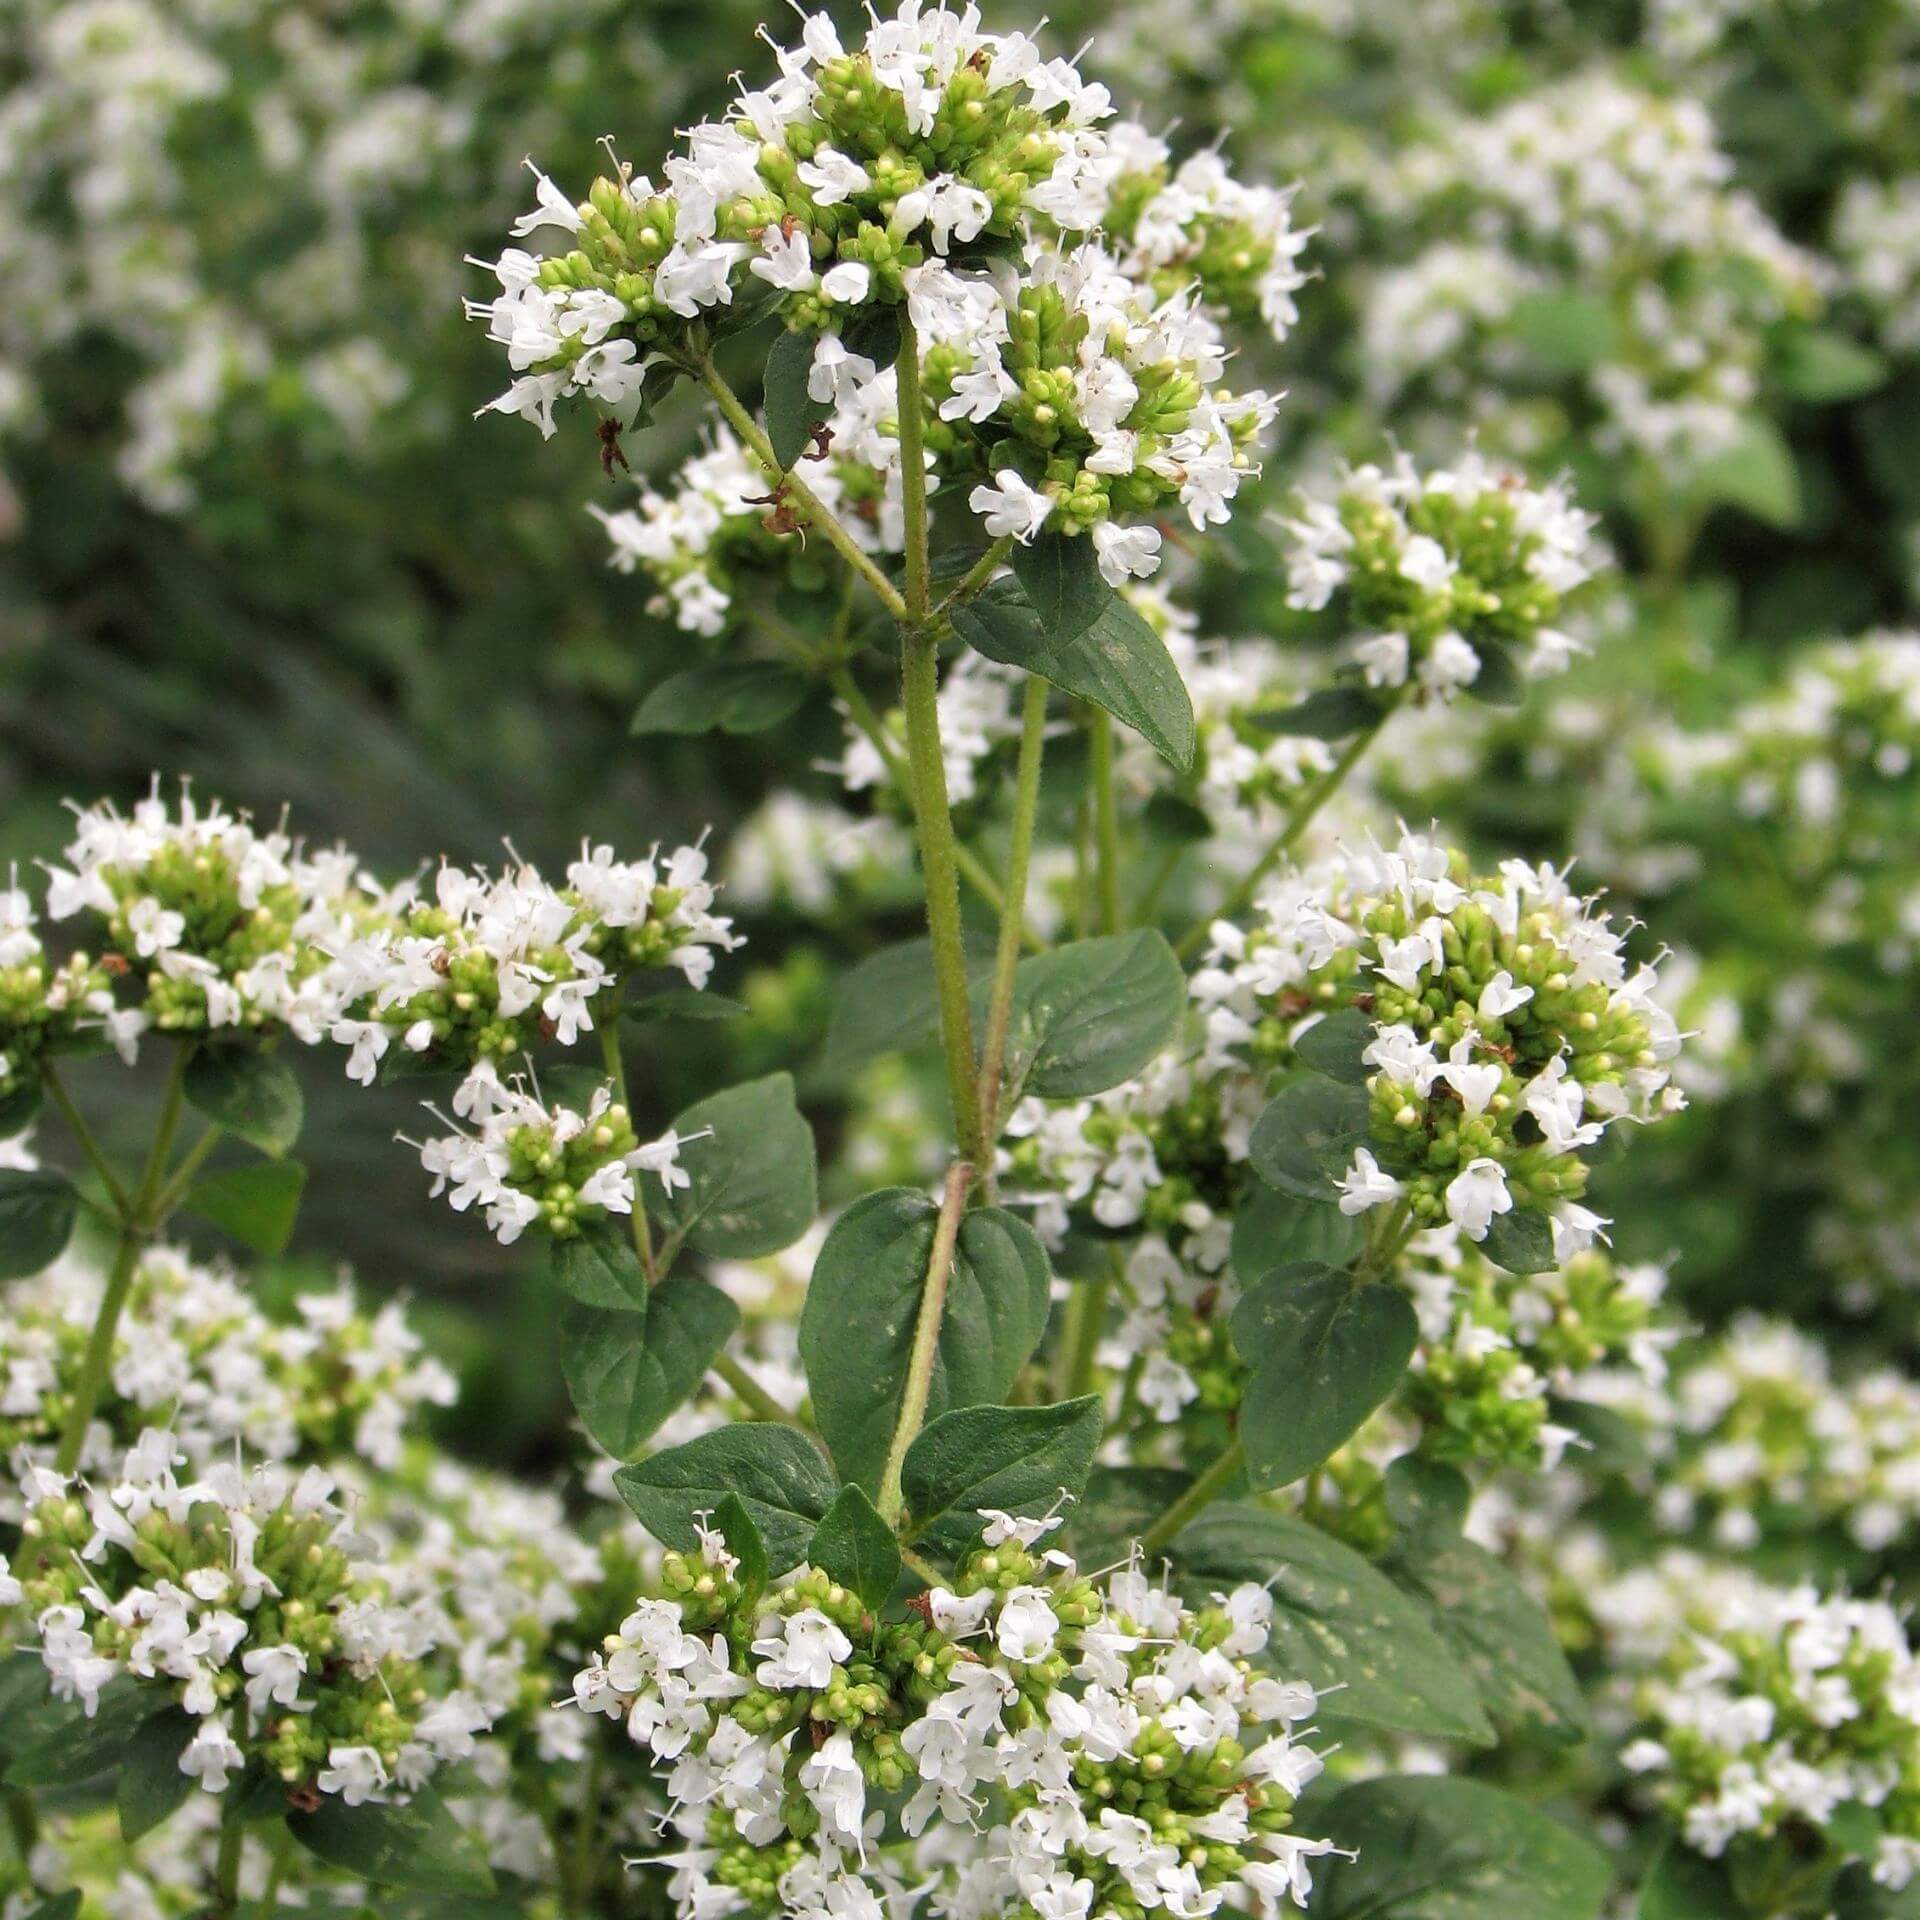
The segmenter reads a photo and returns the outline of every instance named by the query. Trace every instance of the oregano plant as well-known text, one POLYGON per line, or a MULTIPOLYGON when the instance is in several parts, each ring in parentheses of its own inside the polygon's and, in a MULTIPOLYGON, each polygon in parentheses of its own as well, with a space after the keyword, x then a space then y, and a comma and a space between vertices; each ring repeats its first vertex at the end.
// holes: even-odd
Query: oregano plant
MULTIPOLYGON (((173 781, 80 808, 61 859, 0 891, 0 1781, 14 1847, 0 1920, 370 1911, 769 1920, 1134 1920, 1306 1912, 1331 1920, 1809 1920, 1909 1913, 1920 1882, 1920 1671, 1899 1605, 1873 1594, 1696 1559, 1672 1539, 1623 1571, 1591 1534, 1698 1530, 1737 1546, 1774 1496, 1883 1549, 1920 1510, 1906 1432, 1794 1397, 1825 1360, 1748 1326, 1669 1387, 1683 1326, 1656 1264, 1629 1259, 1628 1138, 1686 1126, 1692 984, 1659 935, 1543 848, 1524 810, 1457 835, 1400 808, 1435 741, 1495 739, 1595 641, 1613 557, 1573 478, 1495 455, 1464 430, 1291 475, 1283 513, 1246 511, 1290 406, 1251 370, 1285 366, 1313 265, 1291 195, 1120 115, 1107 86, 1031 33, 910 0, 853 34, 806 14, 711 119, 565 186, 542 171, 471 312, 508 368, 490 403, 635 484, 635 504, 598 510, 611 561, 685 644, 634 713, 635 751, 771 752, 787 728, 830 752, 755 849, 836 939, 813 1046, 782 1049, 787 974, 759 975, 725 837, 590 836, 562 860, 459 861, 428 845, 399 873, 173 781), (324 1074, 391 1114, 424 1213, 519 1297, 576 1427, 546 1483, 466 1465, 430 1422, 460 1388, 404 1307, 337 1282, 281 1286, 301 1221, 310 1092, 324 1074), (1203 644, 1188 590, 1203 562, 1258 568, 1275 638, 1203 644), (686 1105, 661 1093, 672 1047, 712 1028, 739 1069, 686 1105), (1786 1432, 1820 1470, 1773 1471, 1786 1432)), ((1789 793, 1808 811, 1785 868, 1729 826, 1725 886, 1861 865, 1884 948, 1913 922, 1869 787, 1910 763, 1912 643, 1836 646, 1725 739, 1642 739, 1634 825, 1757 816, 1789 793)), ((1645 311, 1548 296, 1546 260, 1491 367, 1576 370, 1645 311)), ((1598 386, 1596 441, 1681 460, 1613 383, 1598 386)), ((1498 180, 1454 180, 1479 232, 1511 217, 1498 180)), ((1800 341, 1803 397, 1860 368, 1800 341)), ((1379 361, 1390 387, 1434 375, 1420 337, 1379 361)), ((1727 323, 1758 324, 1765 290, 1726 275, 1727 323)), ((1674 539, 1649 467, 1636 535, 1674 539)), ((1788 270, 1740 216, 1725 250, 1788 270)))

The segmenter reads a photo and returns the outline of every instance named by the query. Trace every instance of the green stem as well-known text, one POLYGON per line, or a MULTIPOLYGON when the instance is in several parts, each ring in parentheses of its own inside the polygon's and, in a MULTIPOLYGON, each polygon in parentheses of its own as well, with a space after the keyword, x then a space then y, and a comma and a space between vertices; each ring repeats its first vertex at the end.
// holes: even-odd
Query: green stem
POLYGON ((902 1543, 900 1549, 903 1565, 930 1588, 945 1585, 948 1577, 913 1548, 902 1543))
POLYGON ((1024 690, 1021 740, 1018 754, 1015 801, 999 935, 980 1074, 979 1107, 983 1131, 979 1164, 984 1178, 991 1180, 991 1149, 998 1136, 1003 1072, 1016 978, 1025 928, 1024 913, 1033 838, 1038 809, 1048 687, 1045 680, 1029 675, 1024 690))
POLYGON ((917 335, 906 307, 899 312, 901 335, 896 361, 898 431, 900 449, 904 535, 903 546, 905 619, 917 626, 927 627, 931 610, 929 541, 924 444, 924 428, 917 335))
POLYGON ((168 1180, 155 1206, 155 1213, 161 1219, 166 1218, 182 1201, 194 1177, 222 1137, 223 1129, 218 1123, 210 1122, 194 1145, 182 1159, 168 1180))
POLYGON ((597 1747, 589 1763, 583 1800, 574 1836, 571 1873, 568 1877, 577 1911, 590 1911, 598 1864, 595 1855, 598 1836, 604 1767, 604 1752, 597 1747))
POLYGON ((110 1372, 116 1331, 144 1246, 162 1221, 155 1213, 155 1202, 181 1114, 190 1045, 177 1047, 164 1093, 159 1123, 139 1186, 124 1212, 119 1240, 55 1457, 55 1472, 70 1475, 79 1463, 86 1436, 110 1372))
POLYGON ((722 1353, 710 1365, 740 1400, 761 1419, 811 1432, 809 1426, 799 1415, 789 1410, 776 1399, 732 1356, 722 1353))
POLYGON ((229 1920, 237 1912, 239 1900, 239 1881, 245 1837, 245 1826, 240 1820, 229 1818, 222 1822, 215 1868, 215 1883, 210 1913, 219 1920, 229 1920))
POLYGON ((1286 828, 1214 912, 1191 928, 1174 949, 1182 960, 1189 959, 1204 944, 1214 920, 1231 917, 1250 905, 1262 881, 1295 848, 1306 829, 1373 743, 1395 708, 1389 707, 1369 726, 1355 736, 1329 770, 1300 797, 1289 816, 1286 828))
POLYGON ((1090 752, 1094 795, 1098 890, 1103 930, 1110 935, 1121 931, 1117 800, 1115 790, 1112 717, 1103 709, 1095 708, 1090 715, 1090 752))
POLYGON ((271 1920, 282 1887, 291 1864, 293 1845, 292 1833, 284 1825, 276 1823, 272 1830, 269 1870, 256 1912, 256 1920, 271 1920))
POLYGON ((1092 1386, 1100 1338, 1103 1331, 1113 1277, 1110 1269, 1072 1288, 1069 1298, 1056 1374, 1057 1396, 1062 1401, 1085 1395, 1092 1386))
POLYGON ((1013 535, 999 537, 940 603, 937 612, 943 620, 954 610, 976 597, 1006 563, 1014 545, 1013 535))
MULTIPOLYGON (((776 489, 781 489, 804 510, 808 522, 819 530, 854 573, 858 575, 897 621, 907 618, 907 603, 844 526, 797 472, 783 471, 764 432, 706 353, 699 354, 692 361, 692 370, 715 400, 734 432, 757 458, 776 489)), ((924 495, 924 473, 920 484, 924 495)))
POLYGON ((1191 1519, 1196 1517, 1217 1497, 1244 1464, 1244 1449, 1237 1438, 1191 1485, 1142 1536, 1140 1543, 1143 1554, 1151 1555, 1165 1548, 1191 1519))
MULTIPOLYGON (((628 1099, 623 1054, 620 1042, 620 1011, 616 1008, 599 1025, 602 1059, 616 1102, 625 1109, 628 1099)), ((634 1196, 630 1220, 636 1254, 648 1285, 652 1287, 659 1275, 639 1171, 634 1174, 634 1196)))
POLYGON ((878 1511, 891 1526, 898 1527, 904 1504, 901 1481, 904 1458, 924 1422, 956 1243, 972 1173, 969 1163, 960 1159, 949 1170, 925 1278, 900 1408, 882 1475, 878 1511))
POLYGON ((36 1810, 30 1794, 23 1790, 13 1789, 6 1793, 7 1812, 10 1831, 22 1868, 27 1867, 39 1838, 39 1824, 36 1810))
MULTIPOLYGON (((829 670, 828 681, 856 726, 875 748, 902 799, 911 805, 912 791, 909 774, 875 709, 843 662, 829 670)), ((1000 884, 976 854, 956 838, 955 855, 960 875, 997 915, 1004 913, 1005 896, 1000 884)), ((1030 951, 1041 951, 1043 943, 1029 933, 1022 935, 1030 951)))
POLYGON ((65 1119, 72 1134, 104 1186, 115 1210, 124 1216, 128 1206, 128 1197, 125 1188, 98 1143, 84 1116, 49 1063, 43 1070, 43 1083, 54 1103, 65 1119))

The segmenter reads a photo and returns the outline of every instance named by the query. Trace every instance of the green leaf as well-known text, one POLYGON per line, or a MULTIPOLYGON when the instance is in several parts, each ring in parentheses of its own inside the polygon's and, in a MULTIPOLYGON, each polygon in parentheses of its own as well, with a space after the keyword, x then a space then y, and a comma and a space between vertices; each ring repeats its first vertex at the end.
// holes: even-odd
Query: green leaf
POLYGON ((1347 1789, 1327 1809, 1318 1829, 1358 1857, 1325 1862, 1313 1906, 1314 1920, 1594 1920, 1608 1891, 1611 1875, 1607 1858, 1589 1842, 1512 1796, 1464 1778, 1423 1776, 1371 1780, 1347 1789))
POLYGON ((151 1717, 135 1731, 126 1748, 115 1779, 115 1795, 122 1837, 129 1845, 170 1818, 196 1789, 195 1777, 180 1770, 180 1758, 194 1736, 196 1721, 181 1709, 171 1707, 151 1717))
POLYGON ((695 735, 714 730, 740 735, 766 731, 793 716, 809 692, 809 681, 795 669, 773 661, 706 662, 675 674, 654 687, 635 714, 629 732, 636 736, 655 734, 695 735))
POLYGON ((67 1722, 20 1752, 8 1763, 5 1776, 9 1785, 42 1788, 79 1786, 122 1764, 135 1733, 146 1721, 170 1706, 164 1691, 123 1676, 102 1690, 93 1716, 67 1722))
MULTIPOLYGON (((850 969, 835 991, 823 1056, 828 1067, 843 1072, 888 1052, 908 1052, 934 1039, 938 1029, 937 989, 929 940, 923 936, 882 949, 850 969)), ((995 944, 990 940, 969 939, 965 952, 970 986, 984 983, 991 973, 995 944)))
POLYGON ((1457 1535, 1464 1526, 1473 1493, 1466 1476, 1453 1466, 1410 1453, 1391 1462, 1384 1475, 1384 1497, 1389 1516, 1402 1531, 1457 1535))
POLYGON ((25 1920, 76 1920, 81 1908, 83 1894, 77 1889, 71 1889, 65 1892, 54 1895, 25 1914, 25 1920))
MULTIPOLYGON (((816 1421, 844 1477, 877 1494, 907 1374, 939 1209, 922 1193, 905 1187, 863 1195, 836 1220, 817 1258, 802 1310, 798 1337, 816 1421)), ((928 1396, 928 1416, 1002 1399, 1044 1332, 1050 1301, 1050 1270, 1044 1249, 1030 1226, 998 1208, 982 1208, 966 1215, 959 1230, 928 1396)))
POLYGON ((1281 1191, 1304 1200, 1329 1203, 1337 1199, 1336 1179, 1350 1166, 1355 1148, 1369 1140, 1369 1100, 1364 1090, 1315 1075, 1293 1081, 1282 1088, 1256 1121, 1249 1143, 1249 1158, 1258 1176, 1281 1191))
POLYGON ((207 1176, 192 1185, 183 1203, 185 1208, 217 1226, 257 1253, 273 1258, 285 1251, 292 1235, 307 1174, 301 1163, 285 1159, 207 1176))
POLYGON ((808 384, 816 347, 816 335, 783 329, 777 336, 768 355, 763 380, 763 402, 768 438, 777 462, 784 471, 791 468, 807 448, 813 428, 825 422, 832 412, 831 402, 818 402, 809 395, 808 384))
POLYGON ((1780 390, 1792 399, 1815 404, 1835 403, 1855 399, 1878 389, 1889 377, 1889 364, 1882 356, 1843 333, 1833 329, 1809 328, 1787 334, 1776 361, 1775 377, 1780 390))
POLYGON ((1503 1564, 1473 1542, 1427 1530, 1402 1543, 1382 1564, 1382 1570, 1404 1591, 1428 1603, 1435 1630, 1473 1677, 1488 1717, 1505 1734, 1534 1734, 1570 1744, 1586 1738, 1591 1729, 1585 1699, 1541 1609, 1503 1564))
POLYGON ((1275 1603, 1267 1658, 1277 1672, 1300 1678, 1322 1691, 1337 1687, 1327 1706, 1344 1720, 1418 1735, 1491 1745, 1494 1737, 1471 1677, 1443 1644, 1420 1607, 1359 1554, 1304 1521, 1246 1503, 1212 1506, 1178 1535, 1170 1548, 1177 1567, 1222 1587, 1251 1581, 1269 1587, 1275 1603))
POLYGON ((1359 685, 1341 684, 1317 689, 1292 706, 1275 710, 1255 710, 1249 717, 1260 729, 1280 735, 1316 738, 1329 741, 1345 739, 1379 724, 1388 710, 1376 692, 1359 685))
POLYGON ((1686 491, 1707 506, 1726 505, 1736 507, 1776 529, 1793 528, 1801 518, 1801 489, 1793 452, 1779 426, 1766 416, 1748 415, 1742 420, 1735 441, 1696 467, 1686 491))
POLYGON ((1088 1397, 1041 1407, 980 1406, 951 1412, 925 1426, 910 1447, 904 1461, 902 1483, 912 1524, 909 1536, 948 1554, 959 1550, 977 1529, 979 1509, 988 1508, 1031 1517, 1048 1511, 1064 1495, 1077 1496, 1085 1486, 1103 1425, 1099 1398, 1088 1397))
POLYGON ((79 1195, 68 1179, 50 1170, 0 1169, 0 1280, 24 1279, 41 1271, 60 1256, 71 1237, 79 1205, 79 1195))
POLYGON ((1305 1029, 1294 1041, 1294 1053, 1304 1065, 1319 1073, 1350 1086, 1363 1087, 1374 1071, 1360 1056, 1372 1043, 1378 1029, 1374 1019, 1359 1007, 1348 1007, 1331 1013, 1305 1029))
POLYGON ((1063 640, 1049 634, 1016 580, 1001 578, 952 615, 952 624, 960 638, 986 657, 1033 672, 1068 693, 1099 706, 1133 729, 1181 773, 1192 770, 1197 736, 1190 699, 1178 669, 1162 640, 1126 601, 1115 593, 1089 627, 1063 640))
POLYGON ((902 334, 899 309, 873 303, 855 310, 840 326, 840 337, 848 351, 869 358, 877 368, 883 369, 896 361, 900 349, 902 334))
POLYGON ((1539 1208, 1514 1207, 1505 1215, 1493 1215, 1481 1245, 1481 1252, 1498 1266, 1521 1276, 1554 1270, 1558 1264, 1554 1251, 1551 1218, 1539 1208))
POLYGON ((461 1827, 431 1787, 421 1787, 403 1804, 366 1803, 351 1808, 336 1796, 324 1796, 314 1813, 288 1815, 287 1828, 302 1845, 328 1864, 377 1886, 413 1889, 436 1894, 473 1896, 491 1894, 496 1886, 480 1842, 461 1827))
POLYGON ((891 1595, 900 1575, 902 1555, 892 1532, 861 1488, 852 1484, 842 1488, 815 1531, 808 1550, 808 1560, 858 1595, 869 1609, 878 1611, 891 1595))
POLYGON ((190 1055, 182 1085, 188 1103, 221 1127, 275 1159, 291 1149, 299 1137, 304 1115, 304 1100, 297 1077, 285 1060, 248 1046, 201 1045, 190 1055))
POLYGON ((771 1573, 783 1573, 803 1559, 812 1535, 839 1490, 817 1448, 797 1429, 779 1424, 746 1422, 724 1427, 615 1472, 615 1484, 629 1508, 663 1544, 686 1552, 698 1548, 695 1514, 716 1511, 729 1495, 735 1495, 762 1535, 771 1573))
POLYGON ((1100 618, 1116 595, 1101 573, 1091 536, 1042 531, 1029 544, 1015 544, 1010 559, 1011 569, 1045 636, 1057 647, 1085 633, 1100 618))
POLYGON ((1047 1099, 1077 1098, 1111 1089, 1139 1073, 1171 1039, 1187 1006, 1187 982, 1172 948, 1156 929, 1077 941, 1025 960, 1017 969, 1007 1051, 1007 1085, 1047 1099))
POLYGON ((737 1495, 729 1493, 714 1509, 711 1525, 722 1537, 731 1553, 740 1562, 736 1575, 749 1594, 765 1589, 770 1575, 765 1540, 752 1517, 737 1495))
POLYGON ((1346 1268, 1365 1243, 1365 1223, 1360 1217, 1341 1213, 1338 1208, 1302 1199, 1261 1184, 1252 1185, 1233 1213, 1231 1252, 1232 1267, 1245 1284, 1289 1262, 1312 1261, 1336 1268, 1346 1268))
POLYGON ((1602 302, 1579 293, 1542 293, 1523 297, 1512 309, 1507 321, 1516 342, 1541 372, 1553 377, 1568 377, 1585 372, 1609 359, 1616 351, 1617 333, 1612 316, 1602 302))
POLYGON ((691 1184, 668 1193, 654 1208, 658 1217, 699 1252, 718 1258, 756 1258, 787 1248, 812 1224, 818 1204, 813 1132, 796 1108, 792 1076, 781 1072, 716 1094, 677 1115, 673 1126, 683 1142, 678 1159, 691 1184))
POLYGON ((1721 1920, 1740 1911, 1740 1905, 1723 1869, 1687 1847, 1676 1838, 1670 1838, 1654 1860, 1641 1886, 1636 1911, 1637 1920, 1721 1920))
POLYGON ((714 992, 688 987, 666 989, 634 999, 623 1008, 623 1018, 641 1024, 672 1018, 682 1018, 703 1022, 722 1021, 737 1017, 748 1011, 743 1003, 714 992))
POLYGON ((656 1289, 645 1313, 567 1302, 560 1320, 561 1367, 573 1405, 591 1436, 616 1459, 630 1457, 693 1392, 739 1323, 739 1309, 724 1292, 700 1279, 675 1279, 656 1289))
POLYGON ((1385 1283, 1355 1286, 1346 1274, 1303 1261, 1268 1275, 1241 1299, 1230 1320, 1235 1346, 1252 1371, 1241 1408, 1240 1427, 1251 1483, 1261 1490, 1285 1486, 1318 1466, 1343 1444, 1398 1384, 1418 1339, 1418 1320, 1404 1293, 1385 1283))
POLYGON ((619 1309, 644 1317, 648 1296, 646 1279, 624 1218, 607 1217, 582 1223, 578 1234, 549 1242, 548 1268, 555 1285, 572 1300, 593 1307, 619 1309))
POLYGON ((37 1079, 20 1080, 6 1095, 0 1095, 0 1140, 16 1137, 34 1123, 42 1106, 43 1098, 42 1083, 37 1079))

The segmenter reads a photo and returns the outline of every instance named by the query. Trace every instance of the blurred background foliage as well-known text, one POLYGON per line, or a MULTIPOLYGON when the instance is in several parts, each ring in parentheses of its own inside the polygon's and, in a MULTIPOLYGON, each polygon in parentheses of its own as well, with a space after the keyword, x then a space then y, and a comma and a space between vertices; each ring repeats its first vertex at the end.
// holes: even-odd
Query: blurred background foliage
MULTIPOLYGON (((564 181, 590 178, 601 135, 645 170, 677 126, 722 106, 730 73, 763 68, 756 8, 731 0, 12 0, 0 40, 0 856, 51 857, 66 835, 62 800, 135 796, 156 769, 402 872, 427 848, 463 860, 562 858, 585 834, 632 850, 728 829, 784 786, 830 793, 838 729, 823 700, 774 732, 723 740, 627 737, 631 711, 690 646, 614 571, 586 503, 625 495, 580 431, 543 442, 516 422, 468 418, 499 386, 495 352, 459 308, 528 196, 526 153, 564 181)), ((1402 442, 1445 455, 1471 430, 1545 474, 1570 468, 1624 565, 1612 636, 1554 707, 1588 706, 1585 734, 1524 718, 1471 721, 1465 765, 1390 754, 1382 793, 1515 851, 1558 860, 1581 844, 1601 746, 1630 709, 1711 725, 1814 637, 1913 622, 1920 495, 1920 212, 1906 214, 1907 256, 1844 205, 1917 203, 1920 12, 1902 0, 1358 5, 1341 0, 1073 0, 1050 29, 1184 153, 1222 140, 1243 176, 1300 180, 1295 216, 1321 227, 1298 329, 1255 375, 1289 391, 1260 498, 1276 514, 1302 475, 1402 442), (1507 202, 1476 141, 1528 103, 1561 98, 1574 121, 1624 89, 1650 124, 1668 107, 1701 112, 1732 169, 1699 203, 1752 210, 1673 234, 1652 210, 1507 202), (1643 366, 1687 385, 1660 352, 1682 334, 1738 368, 1731 437, 1708 449, 1621 432, 1607 369, 1643 366), (1472 274, 1433 340, 1408 278, 1440 246, 1492 247, 1527 270, 1524 296, 1474 317, 1472 274)), ((368 1099, 317 1073, 301 1256, 419 1296, 431 1335, 468 1369, 465 1442, 498 1458, 525 1457, 562 1422, 534 1291, 506 1285, 515 1260, 478 1233, 446 1234, 412 1157, 386 1144, 409 1110, 403 1088, 368 1099)), ((1698 1313, 1761 1299, 1823 1313, 1839 1292, 1807 1239, 1836 1188, 1833 1105, 1803 1110, 1763 1086, 1759 1098, 1713 1108, 1612 1176, 1637 1183, 1632 1251, 1681 1252, 1678 1282, 1698 1313)), ((797 1068, 830 1152, 837 1097, 816 1064, 832 971, 912 924, 905 909, 832 928, 762 913, 717 983, 760 1018, 652 1029, 639 1101, 656 1120, 715 1086, 780 1064, 797 1068)), ((1256 515, 1238 514, 1228 553, 1182 580, 1206 634, 1304 634, 1256 515)), ((1790 883, 1770 923, 1706 886, 1660 905, 1657 932, 1713 964, 1744 944, 1777 972, 1799 964, 1790 883)), ((1875 1140, 1897 1200, 1912 1151, 1911 1001, 1896 983, 1875 1140)), ((692 413, 675 407, 627 452, 657 476, 694 442, 692 413)), ((1872 1337, 1906 1338, 1901 1308, 1872 1337)), ((989 24, 1032 26, 1002 2, 989 24)))

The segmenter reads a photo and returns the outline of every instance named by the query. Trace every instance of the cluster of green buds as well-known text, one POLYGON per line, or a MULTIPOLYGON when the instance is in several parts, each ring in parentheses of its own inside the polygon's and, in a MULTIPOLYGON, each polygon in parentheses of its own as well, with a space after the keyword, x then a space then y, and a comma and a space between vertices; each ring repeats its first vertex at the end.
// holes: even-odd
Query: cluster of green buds
POLYGON ((106 963, 80 951, 58 961, 48 954, 37 930, 38 919, 29 894, 17 884, 17 872, 8 887, 0 890, 0 1137, 9 1137, 29 1123, 38 1105, 42 1062, 110 1039, 129 1048, 135 1044, 143 1022, 116 1010, 113 975, 106 963))
POLYGON ((1346 472, 1330 490, 1303 494, 1297 516, 1287 521, 1289 605, 1315 611, 1333 604, 1364 684, 1394 694, 1410 684, 1439 697, 1467 687, 1495 698, 1512 690, 1518 679, 1565 671, 1580 644, 1563 626, 1570 604, 1607 561, 1593 534, 1595 517, 1578 509, 1564 485, 1537 486, 1469 449, 1452 468, 1422 470, 1402 454, 1389 471, 1369 465, 1346 472))
POLYGON ((408 1793, 446 1761, 467 1757, 490 1718, 481 1701, 426 1663, 437 1646, 433 1629, 414 1611, 393 1605, 381 1574, 359 1562, 331 1481, 319 1471, 215 1464, 183 1484, 173 1471, 184 1459, 171 1435, 149 1430, 128 1452, 115 1475, 84 1488, 45 1471, 33 1473, 20 1584, 54 1693, 95 1713, 104 1688, 121 1678, 151 1694, 155 1711, 177 1705, 195 1724, 182 1739, 179 1767, 215 1793, 256 1757, 299 1799, 337 1793, 349 1804, 408 1793))
POLYGON ((1669 1078, 1680 1036, 1653 993, 1658 979, 1651 964, 1630 972, 1623 936, 1554 870, 1509 860, 1495 875, 1474 877, 1463 854, 1408 832, 1390 849, 1372 843, 1269 884, 1252 928, 1217 921, 1209 960, 1192 982, 1217 1057, 1315 1067, 1283 1086, 1252 1145, 1256 1165, 1277 1183, 1356 1215, 1384 1205, 1415 1229, 1451 1223, 1477 1242, 1498 1224, 1498 1259, 1539 1269, 1585 1249, 1604 1222, 1579 1204, 1589 1174, 1584 1154, 1616 1120, 1649 1120, 1682 1103, 1669 1078))

